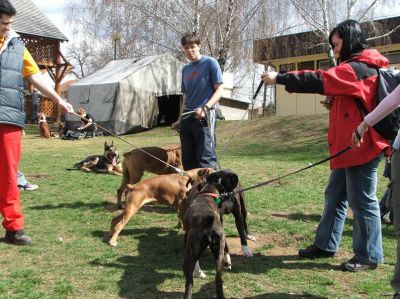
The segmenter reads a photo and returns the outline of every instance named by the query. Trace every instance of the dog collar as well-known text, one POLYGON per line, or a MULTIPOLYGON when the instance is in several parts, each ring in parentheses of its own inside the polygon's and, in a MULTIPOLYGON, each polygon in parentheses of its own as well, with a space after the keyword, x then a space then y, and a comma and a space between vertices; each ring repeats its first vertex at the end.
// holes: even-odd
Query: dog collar
POLYGON ((213 197, 216 203, 219 204, 221 203, 221 199, 220 199, 219 195, 212 193, 202 193, 200 194, 205 195, 213 197))

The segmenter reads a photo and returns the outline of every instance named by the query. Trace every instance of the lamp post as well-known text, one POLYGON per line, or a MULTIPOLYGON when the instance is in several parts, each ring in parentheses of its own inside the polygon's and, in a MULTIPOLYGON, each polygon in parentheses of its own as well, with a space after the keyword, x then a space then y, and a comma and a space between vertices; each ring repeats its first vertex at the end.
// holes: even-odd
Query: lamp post
POLYGON ((112 34, 113 43, 114 47, 114 60, 118 59, 117 58, 117 41, 120 40, 120 33, 118 31, 114 30, 112 34))

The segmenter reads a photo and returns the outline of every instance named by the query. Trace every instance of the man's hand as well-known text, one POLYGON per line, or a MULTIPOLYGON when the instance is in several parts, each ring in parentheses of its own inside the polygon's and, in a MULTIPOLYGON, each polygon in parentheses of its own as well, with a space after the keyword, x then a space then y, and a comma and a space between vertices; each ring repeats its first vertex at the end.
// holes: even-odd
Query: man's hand
POLYGON ((180 120, 177 121, 173 123, 172 122, 171 129, 174 130, 178 131, 180 128, 180 120))
POLYGON ((276 78, 278 74, 277 72, 266 72, 261 75, 261 79, 266 83, 264 84, 271 85, 276 84, 276 78))
POLYGON ((198 119, 202 119, 206 117, 206 112, 204 107, 198 107, 200 108, 196 108, 195 111, 195 118, 198 119))

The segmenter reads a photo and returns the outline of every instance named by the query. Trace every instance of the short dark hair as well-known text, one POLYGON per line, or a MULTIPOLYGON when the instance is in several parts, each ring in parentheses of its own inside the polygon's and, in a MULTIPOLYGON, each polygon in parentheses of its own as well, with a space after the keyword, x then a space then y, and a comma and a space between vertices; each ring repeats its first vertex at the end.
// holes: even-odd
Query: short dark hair
POLYGON ((184 46, 192 44, 196 44, 199 45, 201 44, 200 39, 196 34, 197 33, 191 32, 187 32, 182 36, 181 41, 181 45, 184 46))
POLYGON ((350 58, 354 55, 361 52, 363 50, 368 48, 365 36, 361 28, 360 24, 356 21, 351 19, 342 22, 335 27, 331 32, 329 36, 329 42, 333 49, 335 47, 332 43, 332 37, 336 32, 342 40, 343 38, 343 43, 342 48, 339 54, 342 61, 350 58))
POLYGON ((17 12, 16 10, 9 0, 0 0, 0 18, 2 15, 15 16, 17 12))

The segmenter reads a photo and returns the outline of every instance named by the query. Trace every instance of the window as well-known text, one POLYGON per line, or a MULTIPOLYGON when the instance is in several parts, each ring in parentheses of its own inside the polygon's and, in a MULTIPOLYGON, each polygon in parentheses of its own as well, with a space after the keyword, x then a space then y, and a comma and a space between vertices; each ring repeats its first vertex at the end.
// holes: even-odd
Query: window
POLYGON ((302 62, 299 62, 298 65, 298 70, 313 70, 315 69, 314 62, 315 61, 306 61, 302 62))
POLYGON ((321 60, 317 61, 317 67, 318 69, 327 70, 331 67, 329 61, 330 60, 321 60))
POLYGON ((395 64, 400 63, 400 52, 391 52, 386 55, 389 60, 390 64, 395 64))
POLYGON ((296 70, 296 64, 294 63, 290 63, 288 64, 284 64, 280 65, 279 70, 282 71, 292 71, 296 70))

